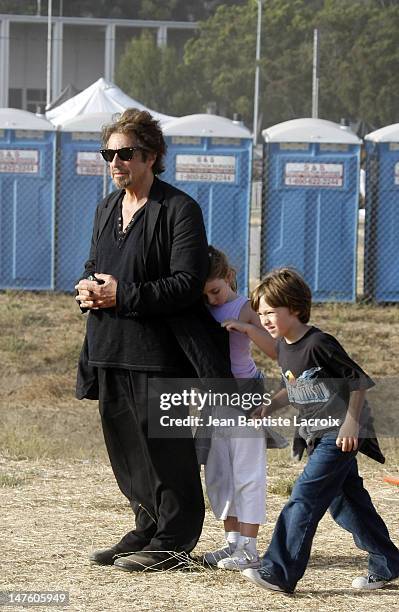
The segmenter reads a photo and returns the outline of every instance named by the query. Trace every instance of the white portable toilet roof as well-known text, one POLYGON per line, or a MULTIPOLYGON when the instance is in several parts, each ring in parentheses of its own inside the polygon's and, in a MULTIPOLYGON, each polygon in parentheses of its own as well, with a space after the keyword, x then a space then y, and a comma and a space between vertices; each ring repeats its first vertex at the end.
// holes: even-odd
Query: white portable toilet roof
POLYGON ((62 131, 67 132, 101 132, 103 126, 112 122, 115 113, 111 112, 98 112, 96 113, 89 113, 72 118, 65 121, 57 127, 62 131))
POLYGON ((361 140, 352 132, 336 123, 327 120, 308 118, 301 118, 279 123, 262 131, 262 136, 266 142, 303 142, 310 143, 314 142, 323 143, 361 144, 361 140))
POLYGON ((0 108, 0 129, 31 130, 43 130, 52 131, 55 129, 53 125, 43 117, 39 117, 33 113, 24 110, 12 108, 0 108))
POLYGON ((137 108, 141 110, 147 110, 157 120, 163 125, 169 121, 175 119, 175 117, 162 114, 148 108, 136 100, 130 97, 113 83, 103 78, 101 78, 78 94, 59 105, 46 112, 46 117, 55 125, 63 124, 68 120, 83 114, 101 112, 109 112, 111 113, 122 112, 128 108, 137 108))
POLYGON ((365 140, 369 140, 375 142, 399 142, 399 123, 395 123, 397 124, 392 124, 379 129, 374 131, 370 133, 365 136, 365 140))
POLYGON ((163 129, 164 136, 188 136, 211 137, 234 138, 252 138, 250 131, 244 126, 234 122, 228 118, 210 114, 194 114, 181 117, 167 123, 163 129))

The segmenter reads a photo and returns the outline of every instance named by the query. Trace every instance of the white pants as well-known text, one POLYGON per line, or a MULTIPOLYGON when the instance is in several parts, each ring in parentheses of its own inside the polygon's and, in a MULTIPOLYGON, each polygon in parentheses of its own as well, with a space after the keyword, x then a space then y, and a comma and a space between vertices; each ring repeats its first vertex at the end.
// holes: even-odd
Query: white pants
POLYGON ((247 437, 233 437, 238 436, 236 427, 225 427, 225 435, 219 430, 217 436, 213 436, 207 462, 205 468, 205 479, 207 492, 211 507, 217 519, 225 520, 229 516, 237 517, 238 522, 257 524, 265 524, 266 514, 266 444, 263 430, 254 430, 253 436, 247 437))

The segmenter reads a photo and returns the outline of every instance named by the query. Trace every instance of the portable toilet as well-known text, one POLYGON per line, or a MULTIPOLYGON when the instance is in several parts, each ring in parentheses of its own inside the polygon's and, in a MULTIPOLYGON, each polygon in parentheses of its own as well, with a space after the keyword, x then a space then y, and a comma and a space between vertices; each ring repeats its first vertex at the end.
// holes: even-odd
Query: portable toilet
POLYGON ((366 162, 366 193, 364 281, 365 295, 377 302, 399 302, 399 277, 397 237, 399 230, 399 217, 398 213, 399 197, 399 122, 374 131, 365 136, 366 162))
POLYGON ((168 148, 166 159, 166 169, 161 178, 189 194, 200 204, 202 210, 209 243, 225 252, 236 271, 239 290, 244 294, 248 293, 249 265, 249 230, 251 187, 252 135, 240 122, 235 122, 227 118, 208 114, 197 114, 182 117, 167 123, 163 129, 168 148))
POLYGON ((311 286, 314 301, 338 301, 353 302, 356 298, 356 262, 359 195, 360 139, 346 128, 330 121, 318 119, 302 118, 278 124, 263 131, 264 145, 263 198, 261 241, 261 275, 276 267, 294 266, 311 286))
POLYGON ((56 216, 57 238, 55 284, 57 291, 71 291, 83 270, 84 263, 88 259, 95 210, 97 205, 112 188, 107 165, 99 152, 101 145, 101 128, 112 121, 113 113, 109 112, 84 114, 69 120, 59 126, 58 141, 58 151, 57 212, 56 216))
POLYGON ((32 113, 18 109, 2 108, 0 112, 0 289, 51 290, 54 286, 53 271, 54 247, 54 215, 55 203, 54 192, 55 128, 47 120, 32 113))

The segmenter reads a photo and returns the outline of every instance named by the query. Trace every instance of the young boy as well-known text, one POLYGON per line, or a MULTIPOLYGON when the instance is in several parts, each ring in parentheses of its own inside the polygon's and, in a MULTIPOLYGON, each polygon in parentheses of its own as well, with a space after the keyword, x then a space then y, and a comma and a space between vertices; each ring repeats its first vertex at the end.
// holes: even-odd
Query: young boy
MULTIPOLYGON (((351 533, 357 546, 369 553, 368 576, 353 579, 352 587, 369 590, 379 588, 399 576, 399 551, 390 538, 386 525, 376 511, 359 475, 356 457, 358 447, 359 421, 366 390, 375 384, 360 367, 352 360, 334 337, 308 324, 311 307, 311 291, 300 275, 291 268, 280 268, 269 273, 252 294, 251 304, 260 317, 263 327, 277 340, 277 357, 285 387, 273 397, 271 405, 262 409, 259 414, 264 417, 277 409, 290 404, 299 410, 300 433, 307 443, 309 458, 304 470, 295 483, 291 496, 278 518, 270 544, 263 558, 261 568, 244 570, 244 577, 266 589, 292 593, 307 567, 313 539, 318 524, 328 508, 336 523, 351 533)), ((235 321, 225 321, 226 329, 245 332, 261 349, 264 341, 262 329, 235 321)))

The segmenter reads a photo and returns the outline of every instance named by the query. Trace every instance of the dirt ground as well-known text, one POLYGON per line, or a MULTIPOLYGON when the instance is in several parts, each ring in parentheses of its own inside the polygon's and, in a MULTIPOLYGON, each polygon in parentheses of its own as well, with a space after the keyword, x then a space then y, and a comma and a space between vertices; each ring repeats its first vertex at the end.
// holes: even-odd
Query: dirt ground
MULTIPOLYGON (((352 579, 366 572, 366 554, 355 547, 350 535, 335 525, 329 516, 324 517, 316 534, 310 565, 294 596, 266 592, 246 581, 237 573, 203 568, 197 561, 201 554, 221 544, 222 530, 208 508, 203 533, 194 554, 196 558, 188 571, 171 571, 160 573, 129 574, 112 567, 89 566, 88 555, 92 549, 113 544, 133 526, 130 507, 117 488, 104 450, 95 402, 73 400, 74 371, 85 322, 77 313, 70 296, 4 293, 0 297, 0 487, 1 505, 0 538, 1 544, 0 591, 62 590, 71 593, 68 610, 97 612, 141 610, 210 612, 235 609, 255 612, 259 610, 325 611, 342 610, 364 612, 371 609, 387 612, 399 611, 399 582, 372 593, 355 592, 350 586, 352 579)), ((399 341, 399 320, 397 307, 382 308, 332 305, 314 308, 314 322, 337 335, 351 353, 372 376, 396 376, 399 341)), ((399 488, 382 481, 385 475, 399 475, 398 441, 394 439, 382 439, 387 458, 385 466, 360 456, 359 461, 366 484, 395 541, 399 543, 399 488)), ((292 483, 303 465, 292 464, 287 451, 269 451, 268 488, 268 523, 260 530, 260 550, 265 550, 279 512, 286 500, 283 483, 292 483)), ((274 366, 256 355, 268 372, 275 372, 274 366)), ((35 606, 36 611, 50 608, 35 606)), ((25 609, 14 605, 10 610, 25 609)))
MULTIPOLYGON (((377 608, 382 612, 399 611, 399 583, 372 593, 355 592, 350 586, 352 579, 366 571, 366 555, 355 547, 350 536, 337 527, 328 515, 323 519, 316 535, 310 565, 294 596, 266 592, 247 582, 237 573, 206 569, 195 562, 189 572, 171 571, 154 574, 129 574, 112 567, 90 566, 87 559, 90 549, 114 543, 132 526, 130 509, 116 487, 110 468, 106 463, 92 460, 69 461, 57 460, 13 460, 3 457, 0 461, 0 474, 8 476, 10 485, 1 487, 2 510, 1 533, 2 549, 1 590, 61 590, 70 592, 69 611, 85 611, 135 610, 176 611, 273 610, 364 611, 377 608)), ((399 540, 398 490, 382 481, 383 475, 399 469, 397 465, 380 466, 365 459, 362 463, 366 484, 393 537, 399 540)), ((198 555, 220 544, 222 532, 208 509, 203 533, 194 554, 198 555)), ((285 498, 271 493, 268 497, 268 524, 261 529, 260 548, 264 549, 271 536, 272 529, 285 498)), ((298 467, 285 462, 272 461, 269 471, 269 483, 298 471, 298 467)))

